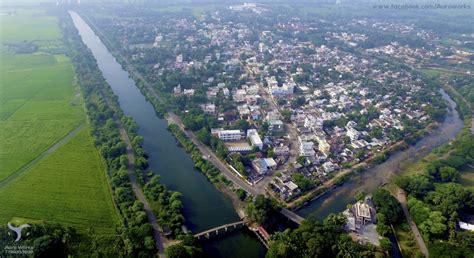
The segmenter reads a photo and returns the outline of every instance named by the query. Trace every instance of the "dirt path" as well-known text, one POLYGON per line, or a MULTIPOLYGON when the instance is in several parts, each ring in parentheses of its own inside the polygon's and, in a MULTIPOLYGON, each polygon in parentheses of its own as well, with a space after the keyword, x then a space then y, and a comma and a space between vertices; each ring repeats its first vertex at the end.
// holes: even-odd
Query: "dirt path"
POLYGON ((418 246, 425 257, 429 257, 429 253, 426 245, 415 223, 411 217, 407 205, 406 193, 401 189, 399 187, 397 190, 397 194, 396 198, 401 204, 403 211, 408 222, 413 233, 418 246))
MULTIPOLYGON (((132 189, 138 200, 143 203, 145 212, 147 216, 148 222, 152 225, 156 248, 158 249, 158 253, 159 257, 165 257, 165 244, 169 245, 166 239, 161 233, 161 228, 157 221, 156 217, 151 208, 142 190, 141 185, 137 181, 135 170, 135 158, 133 148, 131 142, 125 129, 122 123, 118 117, 114 115, 114 119, 119 129, 121 136, 122 140, 126 143, 126 150, 128 162, 128 174, 132 189)), ((80 15, 99 37, 101 40, 105 40, 108 42, 104 42, 107 48, 112 52, 110 41, 108 40, 88 17, 84 15, 80 15)), ((113 107, 110 103, 108 99, 104 96, 104 98, 109 106, 113 107)))
POLYGON ((141 185, 137 181, 135 170, 135 160, 134 151, 130 140, 123 125, 118 118, 119 117, 114 116, 114 118, 120 131, 121 137, 126 144, 126 150, 128 161, 128 174, 132 189, 138 200, 143 203, 145 212, 147 216, 149 222, 153 228, 153 232, 156 246, 159 252, 159 257, 165 257, 164 239, 161 235, 161 229, 153 212, 142 190, 141 185))
POLYGON ((33 166, 50 154, 52 153, 62 146, 75 136, 85 127, 86 123, 82 122, 81 124, 72 130, 67 134, 40 154, 35 158, 25 164, 17 170, 4 179, 0 181, 0 189, 4 188, 16 179, 21 175, 27 171, 33 166))

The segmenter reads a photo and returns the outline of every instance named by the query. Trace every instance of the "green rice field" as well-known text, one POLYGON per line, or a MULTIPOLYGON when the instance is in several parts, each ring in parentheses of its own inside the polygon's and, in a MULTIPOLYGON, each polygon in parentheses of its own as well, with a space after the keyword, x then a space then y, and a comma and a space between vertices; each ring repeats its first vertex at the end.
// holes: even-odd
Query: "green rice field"
POLYGON ((60 49, 62 45, 57 18, 49 15, 44 11, 25 8, 14 9, 16 15, 0 16, 0 175, 0 223, 5 223, 14 218, 22 218, 33 221, 39 220, 52 221, 84 228, 95 227, 97 232, 114 233, 115 223, 118 219, 109 190, 105 169, 98 153, 93 144, 89 126, 87 125, 82 96, 75 82, 73 67, 68 57, 57 52, 49 53, 51 49, 60 49), (34 51, 18 52, 13 46, 19 42, 35 45, 34 51))
POLYGON ((111 197, 106 176, 99 156, 92 144, 89 129, 85 127, 75 136, 53 153, 40 161, 5 187, 0 189, 0 223, 5 223, 16 217, 20 217, 29 220, 41 220, 53 222, 58 222, 81 229, 92 227, 99 233, 114 233, 114 225, 118 218, 111 197))

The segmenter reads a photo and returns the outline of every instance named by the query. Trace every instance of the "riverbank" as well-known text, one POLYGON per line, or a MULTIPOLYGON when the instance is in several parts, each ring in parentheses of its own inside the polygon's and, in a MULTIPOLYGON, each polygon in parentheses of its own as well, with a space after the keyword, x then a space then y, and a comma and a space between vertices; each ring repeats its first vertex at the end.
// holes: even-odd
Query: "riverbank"
MULTIPOLYGON (((330 179, 314 189, 292 201, 288 203, 285 203, 286 207, 293 210, 299 210, 309 203, 318 199, 326 194, 330 191, 346 182, 351 176, 363 173, 374 166, 382 164, 389 159, 391 155, 399 151, 405 150, 410 147, 404 140, 394 143, 380 154, 375 154, 370 156, 365 160, 347 169, 341 170, 330 179), (379 158, 381 154, 383 158, 379 158)), ((439 123, 433 122, 426 128, 417 132, 413 137, 418 139, 431 133, 437 128, 439 127, 439 123)))
POLYGON ((176 124, 169 122, 168 127, 170 131, 185 150, 190 154, 192 158, 196 168, 204 174, 208 179, 220 192, 224 194, 232 200, 232 203, 235 209, 241 218, 245 217, 244 210, 245 206, 245 202, 239 199, 235 193, 239 188, 233 187, 233 183, 224 177, 216 167, 212 165, 212 163, 207 160, 192 141, 188 139, 182 130, 176 124))
MULTIPOLYGON (((129 73, 131 78, 136 82, 135 84, 143 95, 152 105, 156 113, 156 115, 162 118, 166 117, 168 124, 174 123, 178 123, 181 121, 171 121, 170 116, 174 115, 169 113, 164 110, 164 106, 160 97, 153 88, 138 71, 136 71, 132 65, 117 51, 115 49, 110 41, 91 20, 87 15, 81 13, 93 30, 95 32, 110 51, 120 65, 124 69, 129 73)), ((216 171, 223 170, 227 167, 221 165, 219 169, 206 160, 206 167, 197 166, 198 162, 201 163, 205 160, 200 156, 205 155, 202 153, 198 154, 197 152, 193 153, 189 150, 186 151, 190 153, 196 168, 200 169, 210 182, 214 184, 219 191, 232 199, 232 203, 238 203, 235 199, 238 198, 229 184, 229 178, 235 185, 235 183, 239 184, 241 188, 255 195, 258 193, 239 183, 244 181, 237 178, 237 180, 228 175, 226 175, 228 179, 222 177, 218 178, 216 171), (223 184, 216 185, 220 179, 223 184), (213 169, 210 168, 212 165, 213 169)), ((176 140, 181 141, 178 136, 176 131, 171 131, 176 139, 176 140)), ((241 205, 242 204, 234 205, 236 211, 239 211, 241 205)), ((238 177, 233 172, 229 172, 236 177, 238 177)), ((191 142, 196 149, 199 146, 197 146, 191 142)), ((178 129, 183 133, 182 129, 178 129)), ((183 142, 180 143, 184 145, 183 142)))
POLYGON ((361 191, 370 192, 379 187, 390 182, 392 177, 399 174, 403 164, 407 164, 414 163, 427 155, 435 148, 449 142, 455 138, 464 126, 464 121, 462 121, 456 109, 457 105, 446 92, 442 91, 442 95, 449 105, 448 112, 445 120, 436 127, 432 127, 429 134, 419 140, 415 145, 411 145, 405 150, 392 153, 388 159, 381 164, 376 165, 359 174, 354 173, 350 180, 346 180, 343 186, 338 187, 326 192, 331 193, 322 195, 298 209, 298 214, 306 217, 311 216, 319 219, 324 217, 333 212, 339 212, 343 211, 348 203, 352 203, 357 192, 361 191))
MULTIPOLYGON (((90 36, 94 42, 91 46, 101 69, 104 75, 118 97, 119 102, 126 115, 134 118, 138 126, 138 133, 143 136, 143 147, 148 156, 149 170, 161 177, 160 181, 169 189, 182 193, 183 213, 186 220, 184 225, 192 232, 201 232, 222 225, 234 222, 239 220, 239 216, 234 209, 233 205, 229 198, 211 184, 205 175, 197 170, 191 157, 185 150, 176 144, 176 138, 169 132, 167 121, 158 117, 153 104, 142 94, 146 90, 149 96, 157 94, 146 89, 144 84, 136 82, 130 76, 117 61, 119 59, 114 57, 100 40, 91 28, 90 36)), ((258 256, 264 248, 256 238, 249 238, 239 233, 232 238, 236 248, 243 246, 253 246, 244 250, 246 256, 253 257, 258 256)), ((230 240, 224 239, 217 245, 227 245, 230 240)))

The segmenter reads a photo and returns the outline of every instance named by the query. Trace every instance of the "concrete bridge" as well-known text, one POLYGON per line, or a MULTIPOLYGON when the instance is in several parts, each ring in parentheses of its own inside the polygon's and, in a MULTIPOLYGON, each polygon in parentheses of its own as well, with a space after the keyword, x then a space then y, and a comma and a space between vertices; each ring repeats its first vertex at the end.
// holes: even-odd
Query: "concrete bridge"
POLYGON ((294 212, 289 210, 285 208, 282 208, 280 211, 280 213, 286 217, 299 225, 301 225, 301 224, 305 219, 294 212))
POLYGON ((209 239, 212 237, 214 237, 225 234, 239 228, 243 227, 245 224, 244 220, 236 222, 227 224, 210 229, 196 234, 193 236, 199 240, 204 239, 209 239))

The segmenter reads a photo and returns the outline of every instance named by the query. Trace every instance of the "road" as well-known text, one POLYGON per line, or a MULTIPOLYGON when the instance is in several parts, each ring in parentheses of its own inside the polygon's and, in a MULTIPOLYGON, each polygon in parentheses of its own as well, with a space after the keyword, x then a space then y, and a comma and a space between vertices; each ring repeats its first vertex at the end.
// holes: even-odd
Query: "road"
MULTIPOLYGON (((265 190, 266 186, 261 183, 253 186, 249 184, 242 178, 237 175, 222 161, 218 158, 210 148, 201 143, 197 138, 193 132, 186 130, 184 125, 179 117, 169 110, 167 118, 168 122, 176 124, 195 145, 204 157, 211 157, 207 159, 229 180, 253 196, 260 194, 265 194, 265 190)), ((109 39, 91 21, 85 16, 87 23, 91 26, 107 47, 116 57, 118 56, 125 64, 124 68, 132 75, 142 81, 147 90, 155 100, 161 101, 161 98, 152 85, 145 79, 141 73, 137 71, 131 63, 119 53, 113 49, 109 39)), ((295 213, 286 209, 281 211, 282 214, 296 223, 300 224, 301 222, 300 217, 295 213)), ((146 98, 150 97, 148 94, 146 98)))
POLYGON ((47 156, 55 151, 66 143, 72 138, 78 134, 85 126, 85 122, 81 122, 81 124, 72 130, 63 137, 56 142, 41 153, 36 157, 22 166, 17 170, 4 179, 0 181, 0 189, 8 185, 17 178, 25 172, 29 170, 32 166, 36 164, 47 156))
POLYGON ((403 211, 408 222, 413 233, 418 246, 425 257, 429 257, 429 253, 426 245, 416 225, 411 217, 407 205, 406 193, 401 189, 399 187, 397 190, 397 195, 396 197, 401 204, 403 211))
POLYGON ((236 185, 243 189, 247 192, 254 196, 261 194, 265 194, 265 190, 260 187, 256 187, 249 184, 243 179, 237 175, 222 161, 218 158, 210 148, 206 146, 198 140, 195 134, 185 129, 184 125, 178 116, 172 112, 168 112, 168 122, 178 125, 183 132, 194 144, 200 151, 202 155, 206 157, 208 161, 209 161, 225 175, 227 179, 231 181, 236 185))

